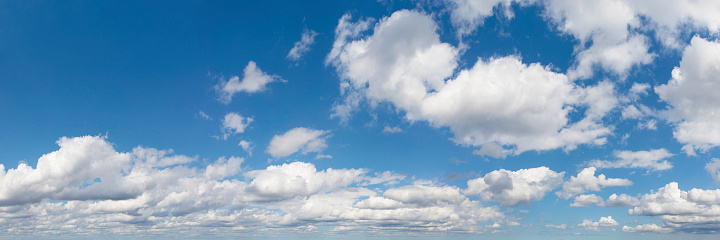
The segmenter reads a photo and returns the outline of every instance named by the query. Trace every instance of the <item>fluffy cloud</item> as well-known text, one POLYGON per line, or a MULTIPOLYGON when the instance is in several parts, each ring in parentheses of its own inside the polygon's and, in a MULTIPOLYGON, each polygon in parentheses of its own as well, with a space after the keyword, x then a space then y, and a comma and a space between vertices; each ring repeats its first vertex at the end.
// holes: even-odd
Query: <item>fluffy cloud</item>
POLYGON ((253 122, 253 117, 242 117, 240 114, 231 112, 225 115, 223 122, 223 139, 227 139, 231 135, 236 134, 243 133, 249 124, 253 122))
POLYGON ((655 224, 645 224, 641 225, 638 225, 634 227, 624 226, 622 227, 622 231, 625 232, 629 232, 648 233, 652 232, 655 233, 667 233, 672 232, 672 229, 659 226, 655 224))
POLYGON ((237 76, 233 76, 227 81, 220 79, 219 83, 214 87, 218 94, 218 100, 226 104, 230 103, 234 94, 240 92, 255 93, 264 91, 268 83, 279 80, 281 79, 275 75, 269 75, 258 68, 254 61, 250 61, 244 70, 243 78, 242 80, 237 76))
POLYGON ((720 184, 720 159, 716 158, 714 158, 709 162, 707 163, 705 167, 706 171, 710 174, 715 181, 716 184, 720 184))
POLYGON ((601 197, 593 194, 588 195, 580 195, 574 198, 574 202, 569 206, 576 207, 585 207, 594 204, 601 207, 619 208, 620 207, 634 206, 640 204, 638 199, 625 194, 618 195, 613 193, 605 202, 601 197))
POLYGON ((241 140, 238 144, 243 150, 247 152, 249 156, 252 156, 252 151, 254 147, 254 144, 251 142, 245 140, 241 140))
POLYGON ((652 193, 643 195, 638 206, 628 210, 630 215, 653 216, 657 216, 664 221, 667 226, 675 231, 700 232, 717 232, 720 227, 718 223, 720 219, 720 189, 712 190, 697 189, 695 188, 688 191, 679 190, 677 182, 672 182, 652 193))
POLYGON ((310 50, 310 46, 314 43, 314 40, 317 35, 316 31, 305 29, 301 36, 301 41, 295 42, 293 47, 287 54, 286 58, 293 61, 297 61, 306 53, 310 50))
POLYGON ((238 157, 220 158, 201 169, 188 166, 197 158, 171 154, 173 150, 161 150, 139 147, 130 152, 118 152, 102 137, 85 136, 58 140, 59 150, 43 155, 35 169, 22 162, 18 167, 6 170, 4 164, 0 166, 0 230, 12 236, 47 234, 58 236, 65 234, 122 234, 149 235, 161 233, 170 236, 199 236, 220 231, 243 232, 260 232, 267 227, 274 231, 292 233, 317 230, 317 226, 333 227, 335 231, 406 231, 483 232, 488 230, 477 223, 491 221, 503 223, 505 217, 497 207, 483 207, 479 201, 469 200, 458 187, 415 184, 388 189, 381 197, 376 192, 360 186, 396 182, 404 178, 388 172, 368 176, 365 169, 333 169, 317 170, 313 164, 296 162, 248 171, 242 168, 243 159, 238 157))
POLYGON ((592 220, 588 219, 584 219, 582 223, 577 225, 581 227, 582 227, 586 230, 596 231, 600 231, 604 229, 604 227, 610 227, 617 226, 620 224, 611 217, 613 216, 609 216, 607 217, 601 217, 599 221, 597 222, 593 222, 592 220))
POLYGON ((570 180, 564 183, 561 191, 557 192, 557 195, 566 199, 578 194, 584 193, 588 191, 600 191, 600 189, 604 187, 623 186, 630 186, 634 183, 628 179, 612 178, 607 178, 603 173, 595 177, 596 168, 592 167, 584 168, 577 176, 572 176, 570 180))
POLYGON ((491 201, 500 202, 502 206, 516 206, 520 204, 528 204, 533 201, 537 201, 542 199, 546 193, 554 189, 561 184, 563 180, 564 172, 558 173, 546 167, 537 167, 539 168, 521 169, 517 171, 510 171, 504 169, 493 171, 480 178, 474 179, 468 181, 468 187, 465 191, 465 195, 474 195, 479 194, 484 201, 491 201))
POLYGON ((616 151, 614 154, 618 159, 614 161, 602 160, 594 160, 589 162, 588 165, 598 168, 637 168, 646 169, 649 171, 661 171, 671 169, 673 164, 664 159, 675 156, 664 148, 647 151, 616 151))
POLYGON ((576 85, 565 76, 538 64, 524 64, 517 57, 511 56, 478 61, 471 69, 460 70, 455 79, 449 79, 457 68, 458 49, 439 40, 436 24, 430 17, 418 12, 402 10, 380 20, 371 36, 359 38, 361 33, 368 28, 368 22, 348 23, 349 15, 342 17, 336 31, 336 43, 327 58, 327 62, 333 64, 343 79, 341 86, 345 102, 335 106, 333 115, 345 119, 361 100, 366 100, 373 106, 386 101, 405 113, 405 117, 411 121, 425 120, 437 127, 449 127, 455 136, 454 141, 464 145, 478 146, 493 144, 510 147, 509 152, 517 154, 530 150, 547 150, 561 148, 570 150, 581 144, 604 144, 612 129, 601 123, 603 117, 618 104, 613 83, 605 82, 585 88, 576 85), (568 116, 575 107, 587 107, 582 113, 583 118, 573 122, 568 116))
POLYGON ((288 156, 299 151, 304 154, 313 152, 318 153, 322 152, 327 146, 326 139, 331 136, 329 135, 330 131, 310 129, 299 127, 288 131, 282 135, 275 135, 271 140, 266 150, 267 153, 276 158, 288 156))
POLYGON ((720 97, 714 89, 720 89, 720 81, 717 76, 720 75, 720 68, 716 67, 720 64, 720 42, 711 42, 699 37, 693 37, 690 45, 684 50, 680 66, 675 68, 672 72, 672 78, 667 84, 656 87, 655 91, 663 101, 667 102, 671 106, 663 114, 667 120, 676 123, 674 136, 680 143, 687 144, 682 148, 690 155, 694 155, 696 150, 705 151, 713 147, 720 146, 720 111, 720 97))

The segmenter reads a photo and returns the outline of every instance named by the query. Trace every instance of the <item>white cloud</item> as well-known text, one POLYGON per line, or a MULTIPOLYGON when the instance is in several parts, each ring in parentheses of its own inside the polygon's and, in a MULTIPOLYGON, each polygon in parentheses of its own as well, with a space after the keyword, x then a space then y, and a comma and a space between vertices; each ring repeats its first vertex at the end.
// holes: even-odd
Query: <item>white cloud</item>
POLYGON ((647 171, 661 171, 671 169, 673 164, 664 159, 675 156, 663 148, 646 151, 616 151, 614 154, 618 159, 614 161, 602 160, 594 160, 589 162, 588 165, 598 168, 640 168, 649 170, 647 171))
POLYGON ((512 18, 513 16, 510 4, 513 2, 525 2, 527 1, 511 0, 496 0, 484 1, 462 0, 450 0, 449 3, 451 11, 451 20, 453 25, 456 29, 458 37, 461 38, 472 33, 476 29, 483 24, 485 18, 492 16, 494 8, 504 8, 505 17, 512 18))
POLYGON ((705 166, 706 171, 710 174, 715 181, 715 183, 720 185, 720 159, 716 158, 712 158, 710 162, 708 162, 705 166))
POLYGON ((597 222, 593 222, 592 220, 588 219, 584 219, 582 223, 577 225, 581 227, 582 227, 586 230, 597 231, 605 230, 606 227, 610 227, 617 226, 620 224, 611 217, 613 216, 609 216, 607 217, 601 217, 599 221, 597 222))
POLYGON ((557 192, 557 195, 566 199, 578 194, 584 193, 588 191, 600 191, 600 189, 604 187, 623 186, 630 186, 634 183, 628 179, 614 178, 607 178, 603 173, 595 177, 596 167, 589 167, 584 169, 576 176, 571 176, 570 180, 564 183, 561 191, 557 192))
POLYGON ((467 195, 474 195, 478 194, 482 197, 483 201, 491 201, 500 202, 502 206, 515 206, 541 200, 547 192, 551 191, 561 184, 563 180, 564 172, 558 173, 553 171, 546 167, 537 167, 539 168, 521 169, 517 171, 511 171, 503 169, 490 172, 483 177, 469 180, 468 187, 464 193, 467 195))
POLYGON ((486 156, 487 156, 500 159, 504 159, 507 155, 506 150, 501 146, 497 144, 493 143, 486 143, 488 144, 483 144, 480 149, 476 150, 473 151, 473 155, 486 156))
POLYGON ((35 169, 22 162, 18 167, 6 170, 4 164, 0 166, 0 231, 13 236, 53 234, 58 237, 71 237, 77 234, 131 234, 139 236, 207 236, 207 234, 238 233, 267 234, 263 229, 273 229, 273 233, 296 234, 300 231, 312 231, 320 226, 332 227, 336 231, 368 231, 386 233, 429 231, 475 233, 488 231, 478 223, 490 221, 504 222, 505 217, 497 207, 483 207, 479 201, 472 201, 460 193, 462 189, 452 186, 410 185, 388 189, 381 197, 374 191, 359 186, 391 182, 404 178, 388 172, 368 176, 365 169, 331 169, 319 170, 311 163, 294 162, 246 172, 241 165, 245 159, 234 157, 222 157, 202 168, 195 168, 188 166, 195 158, 172 154, 172 150, 161 150, 137 147, 131 152, 118 152, 102 137, 85 136, 74 138, 61 138, 58 142, 61 149, 41 156, 35 169))
POLYGON ((326 139, 330 137, 330 131, 322 130, 317 130, 298 127, 288 131, 282 135, 275 135, 271 140, 266 150, 267 153, 276 158, 281 157, 285 157, 300 151, 304 154, 313 152, 320 153, 327 147, 326 139))
POLYGON ((641 224, 643 225, 638 225, 634 227, 624 226, 622 227, 622 231, 625 232, 629 232, 648 233, 652 232, 655 233, 668 233, 674 231, 670 228, 666 228, 659 226, 655 224, 641 224))
POLYGON ((382 132, 385 133, 391 134, 395 133, 399 133, 403 131, 401 128, 397 127, 393 127, 385 126, 382 132))
POLYGON ((254 148, 254 144, 251 142, 245 140, 241 140, 238 144, 238 146, 242 147, 243 150, 247 152, 249 156, 252 156, 252 151, 254 148))
POLYGON ((230 135, 236 134, 243 133, 249 124, 253 122, 253 117, 243 117, 237 113, 232 112, 225 115, 223 122, 223 136, 222 138, 226 140, 230 135))
POLYGON ((218 94, 218 100, 226 104, 230 103, 234 94, 240 92, 255 93, 264 91, 268 83, 279 80, 281 79, 275 75, 269 75, 258 68, 254 61, 249 61, 248 65, 245 67, 242 82, 238 76, 233 76, 227 81, 221 78, 215 88, 218 94))
POLYGON ((574 198, 574 202, 569 206, 576 207, 585 207, 590 205, 595 204, 600 207, 616 208, 623 207, 631 206, 635 206, 639 204, 639 200, 638 199, 625 194, 618 195, 614 194, 610 195, 607 200, 604 200, 600 197, 596 195, 592 194, 587 195, 580 195, 574 198))
POLYGON ((196 116, 198 116, 205 120, 212 120, 212 118, 204 112, 203 111, 199 111, 196 116))
POLYGON ((581 144, 603 145, 606 141, 604 136, 610 134, 613 129, 602 124, 602 118, 618 104, 613 84, 607 81, 585 88, 576 85, 564 76, 538 64, 524 64, 517 57, 511 56, 478 61, 471 69, 460 70, 455 79, 449 79, 458 66, 458 49, 439 40, 436 24, 430 17, 418 12, 402 10, 380 20, 371 36, 350 41, 348 36, 355 35, 357 39, 367 27, 367 21, 350 25, 348 15, 342 17, 336 31, 336 43, 326 61, 333 64, 343 79, 341 87, 346 103, 336 104, 333 115, 346 119, 352 110, 358 107, 361 100, 367 100, 372 107, 382 102, 389 102, 397 109, 405 113, 405 117, 411 121, 426 120, 436 127, 449 127, 455 136, 454 141, 460 144, 478 146, 493 144, 510 147, 509 153, 517 154, 530 150, 547 150, 559 148, 570 150, 581 144), (583 118, 573 123, 568 116, 575 106, 588 108, 582 114, 583 118))
POLYGON ((306 53, 310 50, 310 45, 314 44, 314 40, 317 35, 316 31, 305 29, 301 36, 301 40, 295 42, 293 47, 287 54, 286 58, 293 61, 297 61, 306 53))
POLYGON ((623 119, 638 119, 643 116, 642 112, 636 107, 633 105, 629 105, 622 109, 621 115, 623 119))
MULTIPOLYGON (((550 228, 555 229, 564 230, 568 228, 567 224, 563 224, 559 225, 545 225, 546 228, 550 228)), ((571 226, 570 228, 572 228, 571 226)))
POLYGON ((715 89, 720 89, 720 81, 717 76, 720 75, 720 68, 717 67, 720 62, 720 43, 708 41, 699 37, 693 37, 690 45, 685 49, 679 66, 672 71, 672 78, 667 84, 656 87, 655 91, 661 99, 669 104, 670 108, 661 114, 668 120, 677 124, 673 136, 681 143, 686 144, 683 149, 689 155, 694 155, 696 150, 705 151, 713 147, 720 146, 720 106, 720 97, 715 89))
POLYGON ((703 232, 717 232, 720 227, 718 223, 720 219, 720 189, 712 190, 697 189, 695 188, 688 191, 679 190, 677 182, 671 182, 656 191, 642 196, 637 207, 628 210, 630 215, 651 216, 657 216, 664 221, 666 225, 676 231, 703 232))

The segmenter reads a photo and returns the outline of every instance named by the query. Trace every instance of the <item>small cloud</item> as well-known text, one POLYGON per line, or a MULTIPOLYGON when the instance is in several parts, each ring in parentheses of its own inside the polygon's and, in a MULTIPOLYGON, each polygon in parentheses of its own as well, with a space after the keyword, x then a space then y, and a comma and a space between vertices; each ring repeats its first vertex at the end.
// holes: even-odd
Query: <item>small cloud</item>
POLYGON ((289 52, 286 57, 288 59, 293 61, 297 61, 306 53, 310 50, 310 46, 314 43, 314 38, 318 35, 315 31, 311 30, 305 29, 301 36, 301 40, 295 43, 293 47, 289 52))
POLYGON ((250 61, 244 70, 242 81, 240 80, 239 76, 233 76, 227 81, 221 78, 219 82, 215 87, 215 89, 219 95, 218 100, 226 104, 230 103, 234 94, 241 92, 253 93, 265 91, 267 84, 276 81, 283 81, 279 76, 267 74, 260 69, 254 61, 250 61))
POLYGON ((390 134, 399 133, 403 131, 401 128, 397 127, 395 127, 385 126, 382 132, 385 133, 390 134))
POLYGON ((212 118, 204 112, 203 111, 199 111, 195 116, 201 118, 205 120, 212 120, 212 118))
POLYGON ((247 152, 249 156, 252 156, 252 151, 254 147, 254 144, 251 142, 243 140, 241 140, 238 145, 239 147, 240 145, 243 149, 243 150, 247 152))

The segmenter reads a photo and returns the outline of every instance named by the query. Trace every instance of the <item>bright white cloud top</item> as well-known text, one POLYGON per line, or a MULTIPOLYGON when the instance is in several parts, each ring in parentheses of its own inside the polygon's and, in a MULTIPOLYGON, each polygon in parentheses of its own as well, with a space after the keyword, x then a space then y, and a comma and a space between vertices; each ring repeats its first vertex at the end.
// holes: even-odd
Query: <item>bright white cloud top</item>
POLYGON ((149 238, 273 239, 278 238, 423 239, 586 239, 718 239, 720 231, 720 1, 434 0, 412 1, 235 2, 231 3, 180 2, 169 12, 165 3, 88 3, 0 1, 0 53, 0 133, 0 238, 136 239, 149 238))

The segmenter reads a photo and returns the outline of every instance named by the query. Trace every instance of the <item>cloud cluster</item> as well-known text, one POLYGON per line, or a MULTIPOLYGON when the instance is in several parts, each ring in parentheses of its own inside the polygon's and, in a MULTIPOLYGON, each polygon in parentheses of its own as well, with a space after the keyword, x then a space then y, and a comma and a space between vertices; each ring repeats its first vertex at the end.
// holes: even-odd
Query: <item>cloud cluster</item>
POLYGON ((484 201, 491 201, 500 202, 502 206, 516 206, 520 204, 528 204, 533 201, 537 201, 542 199, 546 193, 558 187, 563 181, 564 172, 559 173, 551 170, 546 167, 537 167, 539 168, 522 169, 515 171, 511 171, 503 169, 490 172, 483 177, 467 181, 468 188, 464 192, 468 195, 480 195, 484 201))
POLYGON ((693 37, 690 44, 683 52, 682 59, 679 66, 672 71, 672 78, 667 84, 656 87, 655 91, 661 99, 670 105, 668 109, 662 113, 665 118, 676 125, 673 136, 681 143, 686 144, 682 149, 689 155, 695 155, 696 150, 706 151, 710 148, 720 146, 720 101, 720 97, 715 89, 720 89, 720 81, 717 76, 720 75, 720 43, 711 41, 698 37, 693 37))
POLYGON ((282 231, 316 231, 318 226, 331 226, 334 231, 359 231, 378 230, 409 231, 482 232, 487 230, 479 222, 495 221, 502 223, 506 217, 495 207, 483 207, 481 202, 468 199, 458 187, 429 185, 418 183, 390 188, 380 194, 363 186, 396 182, 405 177, 388 172, 371 175, 364 169, 331 169, 319 170, 311 163, 294 162, 255 170, 247 170, 242 167, 244 159, 235 157, 221 158, 202 168, 190 167, 198 158, 177 155, 172 155, 172 151, 138 147, 131 152, 118 152, 104 137, 87 136, 58 139, 59 150, 43 155, 34 169, 23 162, 16 168, 5 169, 5 165, 0 165, 0 230, 10 234, 123 234, 200 234, 225 229, 232 232, 255 232, 267 228, 282 231))
MULTIPOLYGON (((350 22, 348 14, 341 18, 336 31, 336 40, 332 50, 327 57, 327 63, 332 64, 343 79, 341 86, 345 101, 336 105, 334 115, 346 119, 361 101, 366 101, 372 106, 387 102, 404 113, 409 121, 427 121, 435 127, 449 127, 455 136, 454 141, 462 145, 479 146, 490 144, 509 147, 506 152, 517 154, 530 150, 572 149, 581 144, 603 145, 606 141, 605 136, 612 132, 612 128, 602 124, 602 118, 618 104, 613 84, 606 81, 593 86, 582 87, 575 84, 565 76, 539 64, 526 64, 513 55, 485 60, 479 59, 471 69, 460 69, 455 78, 451 79, 458 65, 458 49, 446 43, 441 42, 437 33, 437 26, 430 16, 413 11, 401 10, 379 21, 370 36, 360 37, 369 26, 369 21, 350 22), (578 108, 587 109, 581 112, 581 119, 572 119, 568 116, 578 108)), ((495 151, 486 154, 492 156, 504 156, 495 151)), ((480 149, 479 154, 487 152, 480 149)))
POLYGON ((569 206, 576 207, 585 207, 590 205, 595 204, 600 207, 606 207, 615 208, 631 206, 635 206, 639 204, 639 200, 637 198, 624 194, 616 195, 618 194, 613 194, 609 196, 607 200, 604 200, 600 197, 591 193, 586 195, 580 195, 574 198, 574 202, 569 206))
POLYGON ((601 217, 599 221, 597 222, 593 222, 592 220, 588 219, 584 219, 582 223, 577 225, 581 227, 582 227, 586 230, 597 231, 605 230, 608 227, 612 227, 617 226, 620 224, 611 217, 613 216, 609 216, 607 217, 601 217))
POLYGON ((650 216, 657 216, 666 223, 662 228, 668 228, 674 231, 695 232, 715 232, 720 226, 720 193, 720 189, 712 190, 707 190, 694 188, 689 191, 684 191, 679 189, 678 183, 672 182, 652 193, 646 194, 642 196, 638 205, 632 209, 628 209, 629 215, 650 216))

